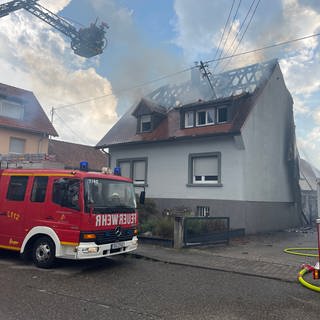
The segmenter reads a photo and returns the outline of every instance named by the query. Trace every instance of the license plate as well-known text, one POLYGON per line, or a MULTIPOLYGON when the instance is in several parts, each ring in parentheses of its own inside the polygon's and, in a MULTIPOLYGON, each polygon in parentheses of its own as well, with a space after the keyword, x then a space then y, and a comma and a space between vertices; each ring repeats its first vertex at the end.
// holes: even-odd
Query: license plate
POLYGON ((111 249, 119 249, 123 247, 125 245, 121 242, 117 243, 115 243, 111 244, 111 249))

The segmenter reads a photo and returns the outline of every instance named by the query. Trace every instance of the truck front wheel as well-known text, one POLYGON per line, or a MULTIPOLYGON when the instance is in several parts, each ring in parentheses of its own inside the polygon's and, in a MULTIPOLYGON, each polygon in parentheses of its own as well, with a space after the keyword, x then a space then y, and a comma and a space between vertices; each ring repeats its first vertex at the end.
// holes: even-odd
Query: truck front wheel
POLYGON ((40 237, 40 238, 36 240, 33 246, 32 255, 33 261, 36 266, 40 268, 45 268, 47 269, 52 267, 54 263, 55 259, 55 246, 53 241, 48 237, 40 237))

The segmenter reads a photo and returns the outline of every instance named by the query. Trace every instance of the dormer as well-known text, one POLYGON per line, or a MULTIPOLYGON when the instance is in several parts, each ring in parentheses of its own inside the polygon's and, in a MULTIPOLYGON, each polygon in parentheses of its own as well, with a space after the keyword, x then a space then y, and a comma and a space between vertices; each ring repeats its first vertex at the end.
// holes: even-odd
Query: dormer
POLYGON ((159 105, 152 101, 144 98, 143 97, 136 107, 132 114, 137 120, 137 134, 152 132, 167 115, 167 109, 160 105, 159 105))

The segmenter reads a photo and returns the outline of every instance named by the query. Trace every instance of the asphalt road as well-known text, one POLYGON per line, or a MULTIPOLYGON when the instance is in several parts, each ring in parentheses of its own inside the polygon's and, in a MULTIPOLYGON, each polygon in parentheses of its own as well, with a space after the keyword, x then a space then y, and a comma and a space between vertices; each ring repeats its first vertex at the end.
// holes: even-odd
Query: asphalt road
POLYGON ((319 294, 303 287, 298 283, 290 283, 256 277, 238 275, 231 273, 168 264, 130 257, 121 256, 110 259, 77 262, 71 261, 61 261, 55 269, 49 270, 38 269, 30 263, 23 263, 15 253, 0 251, 0 320, 33 319, 37 320, 66 319, 88 320, 105 319, 222 319, 282 319, 318 319, 320 314, 319 294))

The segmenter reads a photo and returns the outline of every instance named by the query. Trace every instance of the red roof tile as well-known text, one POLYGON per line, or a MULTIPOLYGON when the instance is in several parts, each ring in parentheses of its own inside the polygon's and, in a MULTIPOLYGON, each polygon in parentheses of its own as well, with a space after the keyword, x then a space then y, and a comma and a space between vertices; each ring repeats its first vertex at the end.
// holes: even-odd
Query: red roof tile
POLYGON ((96 170, 100 171, 102 167, 109 167, 109 155, 99 150, 92 146, 83 145, 67 142, 55 140, 49 140, 48 151, 50 155, 56 155, 55 160, 64 164, 66 168, 70 168, 75 169, 79 168, 80 162, 83 161, 87 161, 89 165, 89 170, 96 170))

